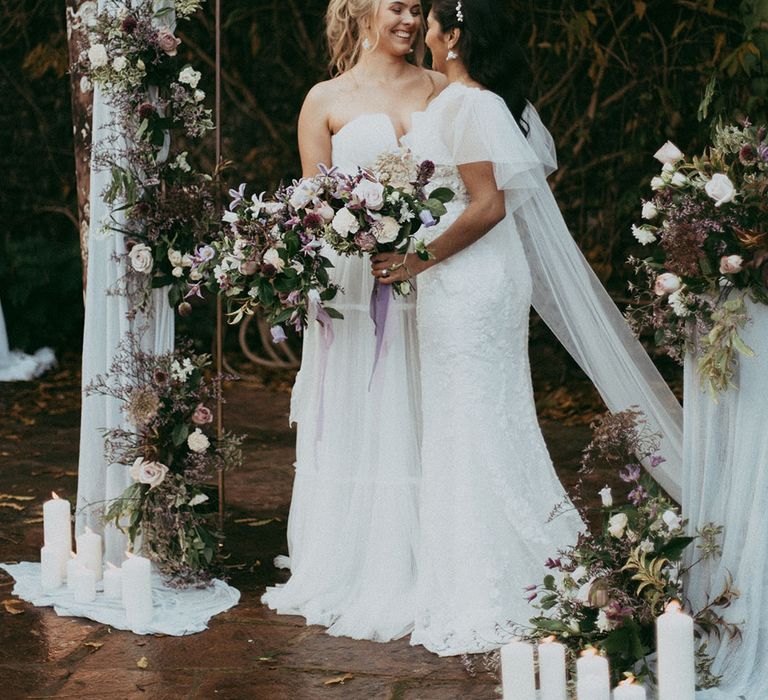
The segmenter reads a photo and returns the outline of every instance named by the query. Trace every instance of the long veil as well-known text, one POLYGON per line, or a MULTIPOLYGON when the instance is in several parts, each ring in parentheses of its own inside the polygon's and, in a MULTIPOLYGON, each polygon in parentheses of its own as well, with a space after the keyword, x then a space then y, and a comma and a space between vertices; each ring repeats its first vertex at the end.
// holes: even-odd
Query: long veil
POLYGON ((530 103, 523 116, 530 128, 527 141, 543 166, 535 176, 541 180, 531 196, 515 210, 515 218, 525 249, 533 281, 532 306, 590 379, 611 411, 620 411, 634 405, 644 412, 649 427, 662 435, 662 453, 666 461, 651 471, 651 475, 677 501, 681 501, 682 461, 682 408, 582 254, 569 231, 545 178, 557 168, 554 141, 530 103))

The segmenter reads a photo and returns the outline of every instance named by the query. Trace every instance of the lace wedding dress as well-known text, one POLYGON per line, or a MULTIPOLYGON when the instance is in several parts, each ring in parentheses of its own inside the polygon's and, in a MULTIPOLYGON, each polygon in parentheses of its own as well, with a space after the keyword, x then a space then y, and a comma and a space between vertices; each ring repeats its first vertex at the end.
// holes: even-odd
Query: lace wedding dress
MULTIPOLYGON (((293 390, 290 421, 297 423, 297 458, 288 530, 291 577, 285 585, 269 588, 262 600, 280 613, 303 615, 309 623, 327 626, 329 634, 384 641, 402 636, 411 631, 414 617, 413 598, 415 587, 420 436, 419 377, 414 295, 392 300, 389 306, 383 349, 372 378, 376 341, 368 306, 374 281, 368 259, 341 257, 326 249, 335 266, 330 277, 344 289, 332 304, 345 318, 333 323, 333 342, 312 318, 304 335, 302 365, 293 390)), ((349 123, 333 137, 333 164, 349 174, 373 165, 379 154, 399 147, 393 125, 386 114, 364 114, 349 123)))

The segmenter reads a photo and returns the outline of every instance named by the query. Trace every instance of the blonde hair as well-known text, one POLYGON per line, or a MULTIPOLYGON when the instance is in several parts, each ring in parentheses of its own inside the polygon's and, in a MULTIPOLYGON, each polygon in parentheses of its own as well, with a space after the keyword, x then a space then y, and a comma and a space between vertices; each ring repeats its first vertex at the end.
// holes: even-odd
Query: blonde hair
MULTIPOLYGON (((326 13, 326 34, 330 56, 329 68, 332 75, 339 75, 349 70, 358 62, 363 51, 364 30, 377 12, 383 0, 330 0, 326 13)), ((421 65, 424 58, 424 28, 422 20, 418 30, 412 56, 416 65, 421 65)))

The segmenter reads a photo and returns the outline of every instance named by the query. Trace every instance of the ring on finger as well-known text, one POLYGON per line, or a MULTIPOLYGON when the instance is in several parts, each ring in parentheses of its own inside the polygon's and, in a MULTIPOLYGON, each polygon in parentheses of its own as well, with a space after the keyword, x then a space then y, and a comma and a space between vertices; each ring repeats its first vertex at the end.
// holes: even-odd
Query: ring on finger
POLYGON ((384 277, 388 277, 390 272, 390 270, 389 269, 385 269, 381 271, 381 276, 384 277))

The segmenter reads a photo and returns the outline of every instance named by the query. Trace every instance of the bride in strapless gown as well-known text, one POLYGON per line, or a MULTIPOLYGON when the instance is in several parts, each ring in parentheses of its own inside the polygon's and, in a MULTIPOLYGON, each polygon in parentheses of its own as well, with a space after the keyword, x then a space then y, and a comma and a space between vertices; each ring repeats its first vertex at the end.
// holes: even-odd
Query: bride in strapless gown
MULTIPOLYGON (((334 323, 332 343, 312 317, 304 335, 302 365, 293 390, 290 421, 297 424, 297 449, 294 485, 288 527, 289 558, 281 562, 292 570, 288 583, 267 589, 262 601, 279 612, 304 616, 309 624, 324 624, 330 634, 385 642, 409 633, 414 625, 415 547, 417 543, 421 432, 418 353, 415 316, 415 294, 391 300, 382 351, 373 375, 376 340, 368 305, 374 283, 367 259, 340 256, 329 250, 323 251, 335 264, 330 276, 343 290, 332 303, 345 317, 334 323)), ((329 162, 351 175, 360 167, 371 167, 382 153, 399 149, 400 133, 407 131, 411 113, 423 109, 445 80, 405 61, 414 46, 416 58, 424 51, 421 9, 417 0, 400 3, 368 3, 368 15, 352 16, 366 2, 331 1, 327 16, 331 52, 341 75, 312 89, 306 100, 298 125, 304 175, 315 173, 317 162, 329 162), (344 47, 349 36, 359 36, 358 45, 344 47)))

